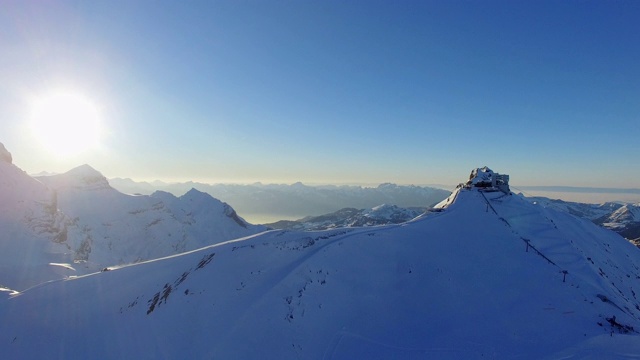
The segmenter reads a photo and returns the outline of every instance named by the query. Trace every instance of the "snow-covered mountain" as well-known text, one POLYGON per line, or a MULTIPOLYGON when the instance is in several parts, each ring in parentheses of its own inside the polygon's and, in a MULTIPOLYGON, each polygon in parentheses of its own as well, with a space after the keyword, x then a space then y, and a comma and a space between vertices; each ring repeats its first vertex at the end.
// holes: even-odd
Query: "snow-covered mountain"
POLYGON ((130 179, 110 179, 110 183, 117 189, 125 193, 132 193, 149 194, 157 190, 167 191, 179 195, 192 188, 196 188, 228 203, 249 219, 255 219, 254 222, 266 223, 284 219, 299 219, 306 216, 318 216, 337 211, 344 208, 370 208, 383 204, 395 205, 401 207, 430 207, 450 195, 450 191, 430 187, 398 185, 386 183, 375 187, 347 186, 310 186, 300 183, 288 185, 278 184, 262 184, 258 183, 247 185, 225 184, 206 184, 193 182, 170 184, 159 182, 150 183, 142 182, 135 182, 130 179))
POLYGON ((596 223, 602 224, 605 227, 617 232, 621 235, 630 240, 640 240, 640 203, 636 204, 625 204, 613 212, 596 220, 596 223))
MULTIPOLYGON (((159 191, 149 196, 133 196, 123 194, 112 188, 105 177, 88 165, 77 167, 64 174, 32 178, 7 160, 0 162, 0 222, 3 230, 0 234, 1 258, 0 285, 22 289, 48 280, 95 271, 111 265, 120 265, 158 258, 257 233, 266 230, 263 226, 251 225, 238 216, 231 206, 194 189, 179 197, 159 191), (17 266, 32 270, 15 271, 17 266)), ((8 152, 2 146, 1 159, 7 159, 8 152)))
POLYGON ((630 359, 640 354, 640 251, 617 234, 565 212, 534 204, 519 196, 495 190, 493 186, 476 187, 472 184, 459 188, 434 211, 402 225, 306 232, 276 230, 183 254, 72 279, 48 283, 0 300, 0 344, 4 358, 205 358, 414 359, 586 359, 630 359))
POLYGON ((251 225, 240 218, 230 206, 194 188, 179 198, 165 192, 156 192, 149 196, 133 196, 123 194, 111 187, 105 177, 88 165, 83 165, 64 174, 37 178, 42 182, 57 192, 57 206, 83 230, 83 243, 78 246, 86 251, 78 255, 80 260, 88 260, 102 264, 123 264, 156 258, 195 249, 222 241, 250 235, 265 230, 263 226, 251 225))
POLYGON ((357 227, 374 226, 403 223, 413 219, 425 212, 428 208, 413 208, 409 209, 391 205, 384 204, 368 209, 345 208, 332 213, 319 216, 312 216, 293 221, 287 221, 285 220, 265 225, 274 229, 302 230, 311 231, 323 230, 348 227, 357 227))

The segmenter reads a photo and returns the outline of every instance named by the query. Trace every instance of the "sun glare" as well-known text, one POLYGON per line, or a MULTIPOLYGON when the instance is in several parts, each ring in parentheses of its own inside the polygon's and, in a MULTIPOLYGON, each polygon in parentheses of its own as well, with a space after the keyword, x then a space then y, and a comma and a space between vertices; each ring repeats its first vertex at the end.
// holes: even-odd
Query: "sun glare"
POLYGON ((32 131, 40 145, 57 156, 72 156, 98 146, 100 138, 100 119, 99 112, 94 103, 86 97, 76 93, 59 91, 39 98, 32 104, 31 123, 32 131))

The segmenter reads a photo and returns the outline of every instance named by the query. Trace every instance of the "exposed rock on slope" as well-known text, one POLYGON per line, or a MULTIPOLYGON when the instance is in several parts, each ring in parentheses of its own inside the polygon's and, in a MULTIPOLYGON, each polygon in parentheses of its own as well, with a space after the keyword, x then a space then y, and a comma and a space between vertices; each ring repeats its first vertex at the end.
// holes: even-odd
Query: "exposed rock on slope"
POLYGON ((1 142, 0 144, 0 161, 7 162, 10 164, 12 163, 12 156, 10 152, 8 151, 7 150, 1 142))

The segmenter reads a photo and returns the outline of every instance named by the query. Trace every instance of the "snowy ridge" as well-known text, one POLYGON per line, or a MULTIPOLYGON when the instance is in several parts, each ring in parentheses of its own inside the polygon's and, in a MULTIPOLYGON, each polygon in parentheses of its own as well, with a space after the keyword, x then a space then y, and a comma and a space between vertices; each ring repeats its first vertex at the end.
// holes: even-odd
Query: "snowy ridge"
POLYGON ((608 215, 625 205, 623 204, 612 202, 608 202, 600 204, 589 204, 557 200, 541 197, 529 197, 528 200, 534 203, 544 206, 567 212, 573 215, 595 221, 600 218, 608 215))
POLYGON ((583 277, 584 281, 591 281, 595 277, 605 293, 601 294, 607 299, 619 298, 619 302, 614 306, 620 306, 633 318, 640 319, 640 299, 634 290, 638 290, 640 275, 640 265, 637 261, 638 252, 606 229, 594 228, 592 223, 583 219, 578 219, 568 214, 548 209, 542 209, 542 211, 521 212, 517 209, 524 209, 525 200, 519 197, 506 197, 492 198, 493 194, 488 196, 490 206, 494 208, 496 212, 521 239, 545 256, 564 274, 583 277), (586 263, 590 271, 586 275, 584 268, 586 263))
POLYGON ((142 358, 293 358, 338 359, 368 358, 491 359, 518 358, 526 359, 595 358, 624 359, 640 352, 640 310, 637 297, 640 292, 640 252, 619 235, 565 213, 535 205, 518 196, 459 187, 443 209, 402 225, 314 232, 272 231, 174 256, 75 279, 42 285, 0 302, 0 343, 7 358, 46 358, 48 353, 63 357, 142 358))
POLYGON ((113 190, 108 181, 102 174, 88 165, 84 164, 69 171, 63 174, 36 177, 36 178, 51 188, 59 190, 78 190, 82 191, 109 190, 113 190))
POLYGON ((382 204, 364 212, 364 216, 369 218, 378 219, 393 220, 398 217, 409 218, 409 220, 417 216, 416 212, 408 209, 404 209, 394 205, 382 204), (406 214, 407 216, 402 216, 406 214))
POLYGON ((527 198, 530 202, 563 211, 582 218, 588 219, 595 223, 618 233, 629 240, 633 240, 640 237, 640 204, 626 204, 622 203, 608 202, 601 204, 588 204, 572 202, 568 202, 560 200, 553 200, 541 197, 535 197, 531 198, 527 198))

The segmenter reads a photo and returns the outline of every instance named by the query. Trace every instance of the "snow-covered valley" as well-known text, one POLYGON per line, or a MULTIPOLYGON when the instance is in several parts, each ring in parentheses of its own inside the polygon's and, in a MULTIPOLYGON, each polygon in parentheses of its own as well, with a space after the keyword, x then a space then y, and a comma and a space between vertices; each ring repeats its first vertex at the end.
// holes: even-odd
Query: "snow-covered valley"
POLYGON ((636 358, 640 352, 640 251, 622 237, 589 221, 486 186, 473 185, 457 189, 433 210, 405 224, 308 232, 274 230, 201 248, 187 253, 44 284, 12 295, 8 291, 0 303, 0 344, 5 358, 231 358, 390 359, 485 359, 636 358))

